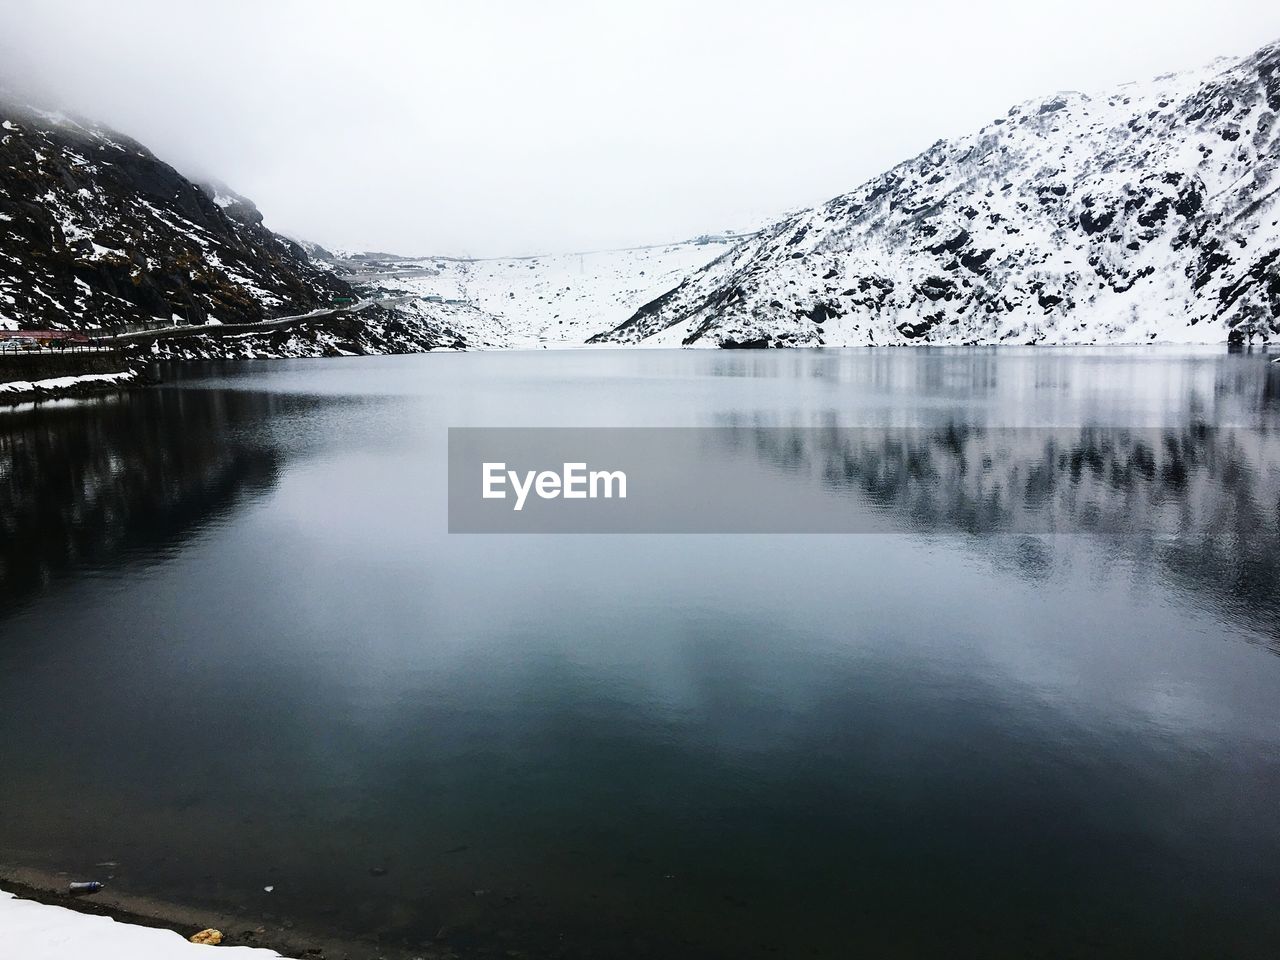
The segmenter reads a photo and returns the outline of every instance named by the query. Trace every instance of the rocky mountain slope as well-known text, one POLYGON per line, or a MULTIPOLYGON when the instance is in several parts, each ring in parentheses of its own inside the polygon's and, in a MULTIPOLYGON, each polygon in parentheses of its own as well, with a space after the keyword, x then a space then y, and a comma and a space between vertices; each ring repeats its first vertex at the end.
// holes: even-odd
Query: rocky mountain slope
MULTIPOLYGON (((311 312, 361 294, 348 283, 314 261, 300 245, 268 230, 254 203, 219 184, 195 184, 137 142, 101 126, 0 100, 0 329, 75 329, 109 333, 179 324, 240 324, 311 312)), ((290 332, 183 344, 181 350, 198 355, 334 352, 382 352, 421 349, 444 341, 436 325, 411 314, 375 308, 337 330, 314 322, 290 332)))
POLYGON ((815 209, 788 217, 734 248, 593 341, 708 346, 789 346, 928 343, 1097 343, 1265 341, 1280 337, 1280 43, 1272 43, 1251 56, 1090 96, 1067 92, 1017 106, 976 133, 956 141, 940 141, 920 155, 815 209))

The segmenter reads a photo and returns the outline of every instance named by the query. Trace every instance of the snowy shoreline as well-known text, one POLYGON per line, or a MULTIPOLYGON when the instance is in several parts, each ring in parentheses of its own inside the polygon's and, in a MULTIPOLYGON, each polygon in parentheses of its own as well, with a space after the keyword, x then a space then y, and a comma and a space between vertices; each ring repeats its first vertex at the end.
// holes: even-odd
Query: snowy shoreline
MULTIPOLYGON (((23 898, 0 889, 0 951, 16 960, 82 960, 88 956, 105 960, 189 960, 207 949, 204 945, 193 943, 174 930, 119 920, 109 915, 87 913, 66 907, 23 898)), ((281 960, 281 954, 265 947, 226 946, 218 950, 246 960, 281 960)))
POLYGON ((166 899, 146 893, 127 892, 107 878, 101 891, 85 895, 70 895, 67 884, 77 879, 95 879, 0 859, 0 957, 11 960, 192 960, 203 955, 215 957, 228 950, 243 960, 288 960, 305 957, 332 960, 432 960, 449 954, 444 945, 396 946, 368 941, 331 928, 298 924, 277 914, 228 904, 212 905, 166 899), (188 938, 208 928, 223 934, 214 954, 200 954, 209 948, 188 938))
POLYGON ((33 381, 24 380, 0 382, 0 405, 11 405, 46 400, 97 395, 130 388, 139 385, 140 381, 137 372, 130 370, 111 373, 59 377, 33 381))

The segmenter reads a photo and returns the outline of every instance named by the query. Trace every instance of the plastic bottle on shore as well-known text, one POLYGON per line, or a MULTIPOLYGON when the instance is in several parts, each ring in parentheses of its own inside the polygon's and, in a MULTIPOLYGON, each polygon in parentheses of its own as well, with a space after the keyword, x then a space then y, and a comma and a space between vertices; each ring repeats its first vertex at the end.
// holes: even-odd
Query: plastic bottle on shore
POLYGON ((103 887, 102 883, 98 881, 88 881, 86 882, 70 882, 69 887, 71 893, 92 893, 100 891, 103 887))

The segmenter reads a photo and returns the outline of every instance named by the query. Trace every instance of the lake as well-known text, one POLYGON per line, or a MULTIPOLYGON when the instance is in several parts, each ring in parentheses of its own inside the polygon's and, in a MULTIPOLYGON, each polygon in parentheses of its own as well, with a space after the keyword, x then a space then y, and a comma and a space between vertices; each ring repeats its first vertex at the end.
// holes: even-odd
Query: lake
MULTIPOLYGON (((117 397, 0 412, 0 862, 94 877, 111 870, 113 890, 243 914, 246 928, 290 926, 365 942, 371 955, 418 957, 431 950, 537 957, 1275 957, 1280 938, 1280 367, 1255 354, 1160 349, 923 349, 807 352, 593 350, 458 354, 168 367, 163 385, 117 397), (874 512, 884 529, 855 534, 448 534, 447 428, 458 427, 718 427, 796 442, 751 444, 748 458, 778 493, 755 503, 760 515, 785 516, 792 499, 874 512), (833 427, 944 438, 955 432, 1118 429, 1139 440, 1106 454, 1076 528, 1050 533, 995 527, 1011 500, 972 504, 931 468, 911 474, 859 460, 854 482, 830 484, 795 466, 836 456, 821 438, 833 427), (1161 523, 1120 523, 1157 506, 1161 523)), ((1098 452, 1072 441, 1057 446, 1058 491, 1071 498, 1098 452)))

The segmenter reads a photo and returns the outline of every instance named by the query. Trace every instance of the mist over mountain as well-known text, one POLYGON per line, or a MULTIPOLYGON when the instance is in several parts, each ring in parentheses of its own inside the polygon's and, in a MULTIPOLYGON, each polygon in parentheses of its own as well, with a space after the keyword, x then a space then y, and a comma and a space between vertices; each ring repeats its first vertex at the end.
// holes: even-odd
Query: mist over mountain
POLYGON ((254 203, 223 188, 194 184, 135 140, 103 127, 11 103, 0 102, 0 279, 0 312, 7 320, 33 326, 68 326, 109 330, 151 321, 246 322, 262 320, 276 313, 315 308, 352 293, 350 286, 313 265, 301 247, 267 230, 254 203))
POLYGON ((92 122, 0 100, 0 327, 117 331, 175 324, 241 324, 314 312, 381 292, 388 300, 346 320, 342 329, 278 334, 229 355, 402 351, 471 344, 496 347, 558 342, 750 347, 933 343, 1031 343, 1266 342, 1280 334, 1280 137, 1280 42, 1248 56, 1095 94, 1067 92, 1023 102, 968 137, 936 143, 923 153, 817 208, 802 210, 741 239, 721 235, 713 245, 672 245, 659 263, 645 247, 587 261, 580 256, 478 261, 333 252, 271 232, 254 202, 214 179, 193 182, 129 137, 92 122))
MULTIPOLYGON (((108 334, 179 325, 235 325, 309 313, 355 301, 362 295, 327 263, 296 242, 267 229, 254 202, 216 181, 194 183, 132 138, 93 122, 0 99, 0 329, 63 329, 108 334)), ((424 349, 455 339, 410 313, 376 306, 329 328, 280 331, 232 344, 197 344, 193 355, 256 355, 260 353, 389 352, 424 349)))

